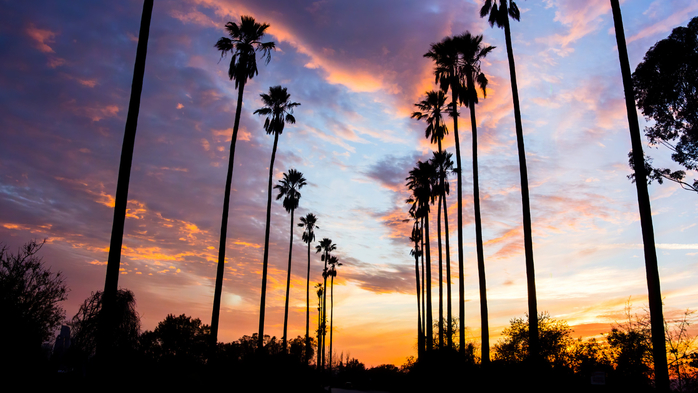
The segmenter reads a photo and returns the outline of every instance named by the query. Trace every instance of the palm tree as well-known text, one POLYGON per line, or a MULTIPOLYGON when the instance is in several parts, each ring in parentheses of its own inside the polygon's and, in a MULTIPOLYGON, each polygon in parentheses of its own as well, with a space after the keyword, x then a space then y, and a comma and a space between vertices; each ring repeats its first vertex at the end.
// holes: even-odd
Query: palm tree
POLYGON ((480 207, 478 158, 477 139, 477 127, 475 111, 475 106, 478 102, 476 82, 486 97, 486 88, 488 81, 485 75, 481 71, 481 59, 496 47, 482 45, 482 35, 473 36, 467 31, 459 37, 462 43, 461 49, 463 58, 461 73, 465 78, 466 85, 465 96, 465 102, 470 111, 472 135, 473 172, 474 202, 474 210, 476 234, 476 242, 480 297, 481 321, 481 352, 483 364, 488 364, 490 359, 489 352, 489 334, 484 256, 480 207))
POLYGON ((314 288, 316 288, 316 293, 318 297, 318 328, 317 332, 318 336, 318 346, 316 367, 319 371, 321 368, 321 360, 322 356, 321 345, 322 337, 324 334, 325 321, 323 320, 323 316, 322 301, 324 293, 324 287, 322 283, 317 283, 314 288))
MULTIPOLYGON (((437 143, 439 152, 441 149, 441 142, 448 131, 443 120, 443 113, 447 111, 446 98, 443 90, 426 92, 427 98, 414 105, 422 111, 414 111, 411 117, 420 120, 425 119, 428 125, 424 136, 428 139, 431 137, 431 143, 437 143)), ((442 278, 443 267, 441 227, 441 206, 447 207, 444 203, 444 195, 439 193, 438 207, 437 212, 437 237, 439 265, 439 348, 443 347, 443 276, 442 278)), ((439 177, 439 187, 434 190, 442 190, 443 183, 443 179, 439 177)), ((450 251, 447 247, 447 263, 450 263, 450 251)), ((448 225, 446 221, 445 225, 446 229, 448 225)))
POLYGON ((504 0, 499 0, 499 8, 494 0, 486 0, 480 12, 481 17, 489 16, 488 20, 491 26, 496 26, 504 29, 508 58, 513 101, 519 162, 522 202, 524 241, 528 294, 529 336, 530 355, 536 360, 539 356, 539 342, 537 300, 536 292, 530 207, 527 169, 519 100, 514 58, 510 30, 509 17, 515 20, 520 20, 520 12, 515 2, 504 0))
POLYGON ((426 278, 425 282, 426 302, 426 337, 427 341, 426 346, 427 350, 433 349, 433 326, 431 284, 431 266, 430 249, 429 226, 429 203, 433 202, 434 196, 433 189, 436 177, 436 173, 432 165, 427 162, 418 161, 417 167, 410 171, 407 179, 407 188, 413 192, 413 198, 408 199, 408 202, 413 204, 412 210, 416 216, 422 217, 424 221, 426 260, 426 278))
POLYGON ((321 361, 320 365, 322 369, 324 369, 325 361, 325 341, 326 329, 324 325, 327 319, 326 310, 326 289, 328 269, 328 264, 331 252, 336 250, 336 244, 332 243, 332 240, 324 237, 316 247, 316 253, 321 253, 321 259, 324 263, 323 276, 323 289, 324 287, 322 302, 322 316, 323 326, 322 337, 318 344, 318 351, 322 347, 321 361))
POLYGON ((310 347, 311 345, 309 333, 309 289, 310 267, 310 245, 315 239, 315 235, 314 230, 320 228, 316 226, 317 218, 314 214, 308 213, 305 217, 301 217, 298 226, 304 228, 304 231, 302 235, 302 239, 308 246, 308 264, 306 286, 306 363, 309 363, 310 359, 310 347))
MULTIPOLYGON (((666 353, 666 348, 660 282, 654 236, 650 202, 647 186, 645 165, 634 165, 635 177, 644 247, 651 322, 654 367, 655 373, 655 383, 658 391, 669 392, 669 380, 666 353)), ((618 0, 611 0, 620 63, 625 95, 626 107, 632 146, 633 163, 645 162, 635 104, 635 100, 629 64, 621 12, 618 0)))
POLYGON ((419 258, 422 253, 422 251, 419 245, 421 238, 421 233, 419 225, 419 219, 413 214, 410 216, 415 220, 410 238, 415 244, 414 249, 410 250, 410 255, 415 256, 415 264, 416 286, 418 318, 417 317, 418 325, 418 358, 422 357, 424 350, 424 338, 422 328, 421 301, 420 282, 419 277, 420 273, 419 264, 419 258))
MULTIPOLYGON (((449 194, 450 188, 447 179, 448 173, 453 172, 453 167, 452 154, 445 151, 434 152, 434 155, 430 161, 432 165, 437 171, 437 177, 439 181, 435 188, 435 193, 440 196, 444 200, 443 207, 445 230, 446 261, 447 293, 447 317, 446 321, 451 321, 452 317, 451 290, 451 276, 450 253, 447 204, 446 195, 449 194)), ((447 333, 446 331, 447 346, 449 349, 453 348, 453 339, 452 324, 446 323, 447 333)))
POLYGON ((460 351, 464 353, 465 343, 465 302, 463 233, 462 228, 462 170, 458 126, 458 97, 461 87, 459 72, 460 55, 458 41, 451 37, 445 37, 442 41, 432 44, 430 50, 424 56, 432 59, 435 63, 435 81, 440 84, 441 88, 446 94, 450 88, 452 94, 451 115, 453 119, 457 169, 457 213, 458 247, 459 289, 460 351))
POLYGON ((217 341, 217 337, 222 290, 226 245, 230 195, 234 163, 234 156, 243 98, 244 87, 248 79, 251 79, 258 74, 255 52, 261 52, 267 64, 270 60, 271 51, 275 49, 275 42, 260 42, 269 25, 256 23, 253 17, 242 16, 240 25, 230 21, 225 25, 230 37, 221 37, 214 46, 221 51, 221 58, 230 52, 232 56, 228 72, 230 79, 235 81, 235 87, 238 91, 237 105, 231 142, 224 197, 220 236, 218 259, 211 326, 211 339, 214 346, 217 341))
POLYGON ((338 258, 335 256, 330 256, 329 264, 330 268, 328 274, 331 278, 330 291, 331 306, 330 307, 330 329, 329 362, 329 367, 330 377, 332 374, 332 365, 333 343, 333 285, 334 277, 336 277, 337 273, 336 269, 338 266, 342 266, 342 264, 338 262, 338 258))
POLYGON ((282 345, 285 353, 287 349, 287 329, 290 285, 290 281, 292 257, 293 231, 293 220, 295 210, 298 206, 301 195, 299 189, 306 185, 306 180, 301 172, 291 168, 288 172, 283 174, 283 179, 273 188, 279 190, 276 200, 278 200, 284 196, 283 205, 287 212, 291 213, 290 241, 289 246, 289 253, 287 275, 287 280, 285 306, 284 323, 282 345))
POLYGON ((274 164, 279 135, 281 135, 286 123, 295 124, 295 119, 292 113, 294 108, 300 105, 300 103, 289 101, 290 95, 287 91, 287 89, 280 86, 275 86, 269 88, 269 93, 264 93, 260 95, 264 104, 262 108, 255 110, 254 114, 264 115, 267 116, 264 124, 264 128, 267 134, 274 134, 274 141, 269 169, 268 192, 266 219, 265 240, 263 261, 262 282, 260 312, 258 343, 258 349, 262 351, 263 345, 266 291, 266 287, 268 264, 268 256, 270 224, 271 202, 273 171, 274 164))
POLYGON ((109 353, 112 347, 115 322, 117 318, 115 305, 117 296, 121 252, 122 246, 128 196, 128 192, 135 139, 145 67, 150 24, 152 14, 153 0, 145 0, 143 7, 131 92, 123 142, 118 176, 112 229, 103 297, 103 302, 100 333, 98 337, 98 351, 104 352, 104 359, 110 358, 109 353))

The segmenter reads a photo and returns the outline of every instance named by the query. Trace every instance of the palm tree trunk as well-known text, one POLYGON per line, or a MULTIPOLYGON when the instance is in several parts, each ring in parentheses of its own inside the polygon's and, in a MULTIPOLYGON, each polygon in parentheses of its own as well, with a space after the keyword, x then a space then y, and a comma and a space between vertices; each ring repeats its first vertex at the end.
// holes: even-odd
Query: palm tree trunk
POLYGON ((426 328, 427 340, 427 350, 430 351, 433 349, 433 326, 432 305, 432 301, 431 286, 432 288, 430 246, 429 227, 429 215, 426 211, 425 218, 425 234, 426 256, 426 302, 427 324, 426 328))
POLYGON ((454 127, 454 134, 456 151, 457 171, 457 219, 458 241, 458 252, 459 284, 459 351, 464 354, 465 346, 465 299, 464 270, 464 258, 462 221, 462 172, 460 148, 458 129, 458 120, 456 89, 456 83, 452 83, 452 96, 454 127))
POLYGON ((529 196, 528 181, 526 160, 521 117, 514 59, 508 14, 507 10, 505 10, 504 27, 510 74, 516 129, 516 133, 519 161, 522 202, 524 239, 528 296, 529 332, 529 354, 535 362, 539 357, 539 342, 538 321, 537 302, 533 253, 532 230, 529 196))
POLYGON ((421 271, 422 289, 422 294, 421 298, 422 304, 422 326, 423 342, 424 346, 423 350, 426 350, 426 329, 427 331, 426 322, 426 296, 425 292, 426 288, 426 275, 425 252, 425 242, 424 221, 424 217, 422 217, 421 234, 421 240, 422 252, 421 259, 422 267, 421 271))
POLYGON ((444 334, 443 327, 443 261, 442 253, 441 232, 441 208, 443 200, 443 196, 439 195, 437 215, 437 233, 438 241, 439 263, 439 270, 438 274, 439 280, 439 318, 438 335, 439 333, 438 345, 440 349, 444 347, 443 338, 444 334))
POLYGON ((310 267, 310 238, 308 244, 308 264, 306 286, 306 364, 310 364, 310 352, 311 346, 309 332, 309 289, 310 267))
POLYGON ((290 235, 289 254, 287 276, 286 296, 285 303, 284 325, 283 334, 283 347, 284 353, 286 353, 287 347, 287 333, 288 317, 289 299, 291 271, 292 255, 293 233, 293 223, 294 213, 295 209, 291 209, 291 218, 290 235))
POLYGON ((329 253, 326 249, 325 254, 323 275, 324 277, 323 286, 323 298, 322 315, 323 313, 322 322, 323 326, 322 333, 322 369, 324 370, 325 366, 325 362, 326 332, 326 323, 327 319, 326 312, 326 304, 327 292, 326 288, 327 280, 327 264, 329 256, 329 253))
POLYGON ((115 201, 112 229, 103 297, 103 303, 100 321, 101 327, 97 349, 105 354, 104 358, 108 360, 112 348, 113 338, 113 328, 116 324, 115 305, 119 274, 121 250, 122 246, 131 170, 142 88, 144 76, 150 23, 152 14, 153 0, 145 0, 143 6, 132 86, 121 154, 115 201))
POLYGON ((629 124, 635 172, 635 179, 643 239, 649 302, 651 323, 655 384, 658 391, 669 392, 669 380, 666 353, 666 348, 660 282, 653 229, 650 201, 648 192, 641 138, 635 105, 635 99, 633 89, 620 7, 618 0, 611 0, 619 57, 624 88, 627 115, 629 124))
POLYGON ((453 349, 453 328, 451 324, 452 318, 452 306, 451 273, 449 235, 447 205, 447 198, 444 190, 443 196, 444 200, 443 209, 444 213, 445 245, 446 257, 447 297, 447 345, 449 349, 453 349))
POLYGON ((265 311, 266 289, 268 265, 268 255, 270 227, 271 202, 272 200, 272 190, 273 170, 279 134, 275 133, 274 141, 269 170, 268 191, 268 195, 266 217, 265 242, 263 260, 262 283, 261 293, 260 312, 258 340, 258 349, 259 351, 263 350, 264 328, 265 311))
MULTIPOLYGON (((470 111, 472 135, 473 173, 474 201, 474 207, 476 238, 477 260, 478 269, 481 316, 481 361, 483 365, 489 364, 490 358, 488 312, 484 258, 484 254, 482 232, 482 226, 480 208, 479 183, 478 155, 477 136, 477 127, 475 111, 475 100, 471 96, 469 107, 470 111)), ((467 80, 469 94, 477 94, 476 92, 472 75, 468 75, 467 80)))
POLYGON ((245 84, 245 80, 240 80, 235 118, 233 132, 231 142, 224 197, 223 210, 221 224, 217 270, 214 294, 214 299, 211 323, 211 336, 212 344, 215 345, 217 341, 217 337, 222 293, 222 289, 224 270, 226 247, 230 195, 232 184, 232 180, 234 165, 234 159, 235 149, 243 100, 243 95, 245 84))
POLYGON ((330 379, 332 376, 332 366, 333 344, 333 286, 334 274, 331 279, 331 303, 330 326, 330 339, 329 344, 330 342, 329 349, 329 371, 330 379))
POLYGON ((415 268, 416 288, 417 300, 418 322, 418 360, 423 354, 423 347, 424 345, 423 340, 422 326, 421 303, 420 286, 419 259, 419 246, 416 238, 415 240, 415 268))
POLYGON ((317 370, 321 370, 321 358, 322 350, 321 352, 322 338, 322 317, 323 313, 322 306, 322 295, 324 292, 324 287, 321 295, 318 296, 318 329, 317 333, 318 338, 317 353, 317 359, 316 366, 317 370))

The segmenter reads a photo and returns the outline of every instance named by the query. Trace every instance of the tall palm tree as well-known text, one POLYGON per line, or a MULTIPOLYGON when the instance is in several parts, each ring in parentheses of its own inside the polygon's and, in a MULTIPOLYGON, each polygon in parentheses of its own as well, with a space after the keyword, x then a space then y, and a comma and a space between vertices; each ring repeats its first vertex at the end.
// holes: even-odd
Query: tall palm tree
POLYGON ((427 341, 426 346, 427 350, 433 349, 433 322, 431 284, 431 263, 430 248, 429 225, 429 204, 433 202, 434 196, 433 189, 436 177, 436 173, 432 165, 427 162, 418 161, 417 167, 410 171, 407 179, 407 188, 413 192, 413 198, 407 200, 413 204, 412 210, 416 215, 424 218, 424 235, 426 255, 426 278, 425 282, 426 302, 426 337, 427 341))
POLYGON ((104 359, 109 359, 112 347, 115 322, 118 317, 116 313, 116 302, 118 287, 119 271, 128 196, 128 192, 135 139, 145 67, 150 24, 152 14, 153 0, 145 0, 143 6, 131 92, 119 167, 112 229, 103 297, 103 305, 101 313, 97 350, 105 354, 104 359))
POLYGON ((330 328, 329 363, 329 367, 330 377, 332 374, 332 366, 333 344, 333 288, 333 284, 334 278, 337 274, 337 267, 343 265, 338 262, 338 258, 335 256, 330 256, 329 264, 330 268, 328 274, 331 278, 330 289, 330 297, 331 301, 330 310, 330 328))
MULTIPOLYGON (((655 383, 658 391, 669 392, 669 380, 666 353, 666 348, 660 282, 654 236, 650 202, 647 186, 645 165, 634 165, 635 173, 635 182, 637 192, 643 239, 651 323, 654 368, 655 372, 655 383)), ((644 162, 640 130, 635 105, 635 100, 628 57, 621 12, 618 0, 611 0, 619 57, 624 88, 627 114, 631 139, 633 159, 634 163, 644 162)))
POLYGON ((513 101, 519 162, 523 217, 524 245, 525 251, 528 297, 529 333, 529 354, 536 360, 539 356, 539 340, 538 323, 537 300, 535 283, 532 232, 527 169, 524 142, 514 58, 511 38, 509 18, 520 21, 520 12, 515 2, 504 0, 499 0, 499 7, 496 0, 486 0, 480 12, 481 17, 489 16, 489 25, 504 28, 508 59, 513 101))
POLYGON ((264 93, 260 95, 264 106, 254 111, 255 114, 267 116, 264 124, 264 128, 267 134, 274 134, 274 139, 272 153, 269 168, 268 193, 264 251, 263 261, 262 282, 259 326, 258 345, 259 350, 263 350, 265 308, 268 261, 271 203, 273 171, 274 164, 279 135, 283 132, 286 123, 295 124, 295 118, 293 115, 293 109, 301 104, 289 101, 290 95, 287 91, 287 89, 280 86, 274 86, 269 88, 269 93, 264 93))
POLYGON ((226 247, 230 195, 234 163, 234 156, 243 98, 244 87, 248 79, 251 79, 258 74, 255 52, 261 52, 266 64, 270 61, 271 51, 275 49, 274 42, 261 42, 266 30, 270 25, 256 23, 253 17, 242 16, 240 25, 230 21, 225 25, 230 37, 221 37, 214 46, 221 51, 221 58, 230 52, 232 56, 228 71, 229 78, 235 81, 235 87, 238 91, 237 105, 230 148, 223 207, 216 278, 211 326, 211 339, 214 346, 217 341, 217 337, 222 290, 226 247))
POLYGON ((285 353, 287 349, 287 332, 288 314, 291 270, 292 258, 293 232, 294 214, 295 210, 298 206, 301 195, 299 189, 306 185, 306 180, 301 172, 291 168, 288 172, 283 174, 283 179, 273 188, 280 190, 276 199, 284 198, 283 205, 287 212, 291 212, 290 236, 286 292, 285 306, 284 323, 282 345, 285 353))
POLYGON ((309 333, 309 289, 310 267, 310 245, 315 239, 315 235, 314 230, 320 228, 316 225, 317 217, 312 213, 308 213, 305 217, 301 217, 298 226, 304 228, 304 231, 302 235, 302 240, 307 243, 308 261, 306 288, 306 363, 309 363, 310 359, 310 349, 311 343, 309 333))
POLYGON ((475 106, 478 102, 477 87, 481 89, 485 97, 488 80, 481 70, 481 59, 496 47, 482 45, 482 35, 473 36, 467 31, 460 36, 462 57, 462 66, 461 73, 465 80, 465 104, 469 107, 471 120, 472 138, 473 170, 474 204, 474 211, 476 234, 476 248, 477 252, 481 317, 481 355, 483 364, 488 364, 490 359, 489 352, 489 330, 487 304, 484 256, 480 207, 477 135, 477 128, 475 106))
MULTIPOLYGON (((443 91, 427 91, 427 98, 414 105, 422 111, 414 111, 411 117, 420 120, 425 119, 428 125, 426 129, 425 136, 427 139, 431 138, 431 143, 437 143, 439 152, 441 149, 441 142, 448 131, 443 120, 443 115, 447 110, 446 97, 443 91)), ((443 278, 442 274, 443 270, 443 265, 441 227, 441 206, 446 207, 443 194, 438 192, 437 225, 437 238, 439 266, 439 348, 443 348, 443 278)), ((434 190, 442 190, 444 179, 439 178, 439 187, 434 190)), ((450 263, 450 251, 447 247, 447 263, 450 263)), ((446 229, 448 225, 446 221, 445 225, 446 229)))
POLYGON ((441 89, 447 94, 450 88, 452 94, 451 111, 456 151, 457 197, 458 262, 459 276, 459 303, 460 351, 464 353, 465 343, 465 309, 464 258, 462 220, 462 171, 459 136, 458 131, 458 96, 461 89, 459 70, 460 57, 458 41, 451 37, 445 37, 442 41, 432 44, 430 50, 424 56, 432 59, 435 63, 435 81, 440 84, 441 89))
MULTIPOLYGON (((447 299, 447 317, 446 321, 451 321, 452 317, 451 290, 451 277, 450 252, 448 222, 448 215, 446 195, 449 194, 450 188, 447 178, 448 174, 453 171, 452 153, 447 153, 445 150, 440 152, 434 152, 434 156, 429 160, 436 170, 439 181, 435 188, 435 193, 441 198, 443 198, 443 209, 445 228, 446 263, 447 291, 446 297, 447 299)), ((452 324, 447 322, 446 327, 447 348, 453 349, 453 339, 452 324)))
POLYGON ((317 357, 316 368, 321 371, 321 361, 322 356, 321 347, 321 340, 324 333, 325 321, 324 323, 323 316, 322 301, 324 293, 324 287, 322 283, 317 283, 314 288, 316 288, 316 293, 318 297, 318 328, 317 332, 318 338, 317 357))
POLYGON ((415 256, 415 266, 416 286, 418 318, 417 317, 418 325, 418 359, 423 355, 424 347, 424 339, 422 329, 421 300, 420 282, 419 277, 420 273, 419 264, 419 258, 422 253, 422 251, 419 245, 421 238, 421 234, 419 224, 419 219, 412 214, 411 215, 414 220, 415 220, 410 238, 415 244, 414 248, 410 251, 410 255, 415 256))
POLYGON ((324 262, 323 277, 323 284, 322 313, 323 328, 321 340, 318 343, 318 350, 322 349, 320 367, 324 370, 325 362, 325 341, 326 329, 324 325, 327 319, 326 310, 326 297, 327 293, 326 289, 327 285, 328 264, 330 256, 330 252, 336 251, 336 244, 332 243, 332 240, 324 237, 316 247, 316 253, 321 253, 321 261, 324 262))

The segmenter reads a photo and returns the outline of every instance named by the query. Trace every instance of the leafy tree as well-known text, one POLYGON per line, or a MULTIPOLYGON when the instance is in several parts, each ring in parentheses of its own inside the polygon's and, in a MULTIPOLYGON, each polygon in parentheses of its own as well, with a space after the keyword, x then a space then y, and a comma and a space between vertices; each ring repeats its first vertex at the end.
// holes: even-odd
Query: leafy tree
POLYGON ((202 323, 200 319, 187 316, 183 314, 179 316, 168 314, 166 318, 158 324, 154 331, 146 331, 140 336, 141 350, 154 360, 170 368, 174 368, 178 370, 185 370, 191 367, 205 364, 207 351, 211 332, 210 327, 202 323))
POLYGON ((537 297, 536 292, 530 204, 527 168, 522 124, 515 64, 510 28, 509 18, 520 21, 520 12, 515 2, 506 0, 486 0, 480 11, 480 17, 488 17, 488 21, 491 27, 497 26, 504 29, 508 59, 513 102, 519 163, 522 200, 524 245, 525 252, 528 298, 529 332, 530 336, 531 354, 535 359, 538 355, 538 341, 539 337, 537 319, 538 314, 537 307, 537 297))
POLYGON ((634 384, 649 385, 653 374, 651 366, 652 362, 652 350, 651 329, 649 321, 646 317, 631 316, 629 306, 626 310, 628 318, 626 322, 613 326, 612 331, 607 335, 606 339, 611 349, 612 356, 616 372, 621 379, 634 384))
POLYGON ((307 245, 308 263, 306 283, 306 347, 305 352, 308 356, 306 360, 306 364, 309 364, 311 356, 311 337, 309 333, 310 310, 309 305, 310 304, 309 297, 309 293, 310 286, 309 282, 310 276, 310 245, 315 239, 315 235, 314 230, 320 228, 316 226, 317 218, 313 213, 308 213, 305 217, 301 217, 298 226, 304 228, 304 231, 302 235, 302 239, 307 245))
POLYGON ((267 116, 264 123, 264 128, 267 134, 274 134, 274 140, 269 169, 268 190, 265 237, 263 263, 262 280, 258 344, 260 351, 263 347, 266 292, 268 261, 271 205, 273 171, 276 151, 279 137, 282 133, 286 123, 295 124, 295 118, 293 115, 293 109, 301 104, 289 101, 290 95, 284 87, 278 86, 274 86, 269 88, 269 93, 263 93, 260 95, 264 106, 254 111, 255 114, 267 116))
POLYGON ((305 346, 307 342, 305 337, 297 336, 297 337, 289 341, 289 354, 294 357, 300 362, 307 364, 309 359, 313 357, 317 343, 315 339, 311 337, 309 341, 310 343, 310 347, 305 346), (311 348, 309 352, 305 352, 309 349, 307 348, 311 348))
MULTIPOLYGON (((570 355, 568 351, 574 341, 571 337, 572 330, 565 321, 551 318, 548 313, 542 313, 537 317, 538 328, 540 336, 540 354, 542 360, 555 367, 563 367, 569 364, 570 355)), ((530 346, 529 324, 530 320, 528 316, 526 321, 522 318, 515 318, 510 321, 510 326, 504 329, 502 333, 502 338, 494 347, 494 359, 510 363, 523 362, 529 358, 530 346)))
POLYGON ((25 362, 30 361, 40 354, 42 342, 49 340, 56 329, 64 319, 65 313, 59 303, 67 298, 67 289, 61 272, 55 273, 51 272, 37 255, 44 243, 32 240, 19 248, 16 254, 10 253, 7 246, 0 247, 0 310, 2 310, 3 321, 0 325, 0 337, 4 337, 3 346, 4 358, 9 361, 10 370, 26 367, 25 362))
MULTIPOLYGON (((663 145, 672 151, 672 159, 688 170, 698 170, 698 68, 698 17, 694 17, 686 27, 676 27, 669 37, 658 42, 647 51, 643 60, 637 67, 632 76, 633 89, 638 107, 648 120, 654 120, 654 125, 646 128, 645 133, 652 145, 663 145)), ((664 180, 676 182, 683 188, 698 193, 698 180, 694 179, 692 184, 684 181, 686 174, 684 170, 673 171, 667 168, 655 168, 651 166, 651 159, 646 158, 649 182, 656 180, 661 184, 664 180)))
POLYGON ((221 37, 214 46, 221 51, 221 58, 230 52, 232 56, 228 71, 229 78, 235 81, 235 86, 238 90, 236 111, 231 142, 224 198, 215 291, 211 327, 212 332, 211 337, 213 345, 217 340, 224 268, 230 194, 234 164, 234 156, 243 98, 244 87, 248 79, 251 79, 258 74, 256 59, 256 52, 261 52, 267 64, 271 57, 271 51, 275 49, 275 42, 261 42, 269 25, 257 23, 251 16, 241 16, 241 23, 228 22, 225 27, 230 37, 221 37))
MULTIPOLYGON (((140 330, 140 317, 136 310, 136 301, 133 292, 127 289, 118 289, 113 307, 115 317, 112 329, 112 341, 111 345, 113 360, 132 355, 137 349, 140 330)), ((100 320, 100 315, 104 302, 103 292, 98 291, 92 293, 83 303, 69 324, 72 331, 72 340, 71 349, 80 362, 84 362, 94 356, 101 327, 100 320)))
POLYGON ((301 172, 291 168, 288 172, 283 174, 283 179, 273 188, 280 191, 276 199, 284 198, 283 205, 287 212, 291 212, 291 219, 289 252, 287 274, 287 280, 284 319, 283 338, 282 336, 284 352, 287 348, 287 329, 288 319, 289 297, 291 272, 292 254, 294 213, 299 204, 299 200, 301 196, 299 189, 306 185, 306 180, 301 172))
MULTIPOLYGON (((659 273, 653 226, 651 207, 647 185, 647 177, 644 165, 636 165, 634 169, 642 233, 648 290, 648 296, 651 320, 653 359, 656 376, 655 380, 657 388, 662 391, 669 391, 669 378, 667 366, 663 312, 659 273)), ((611 4, 622 78, 623 82, 626 107, 633 156, 632 161, 638 163, 644 163, 644 158, 631 78, 630 69, 619 0, 611 0, 611 4)))

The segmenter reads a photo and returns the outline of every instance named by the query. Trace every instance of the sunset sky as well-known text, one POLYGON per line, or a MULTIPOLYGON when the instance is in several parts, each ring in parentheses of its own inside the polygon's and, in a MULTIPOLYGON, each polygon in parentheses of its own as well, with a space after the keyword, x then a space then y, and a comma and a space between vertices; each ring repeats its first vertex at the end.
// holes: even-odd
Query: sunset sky
MULTIPOLYGON (((311 211, 318 216, 317 238, 331 237, 342 265, 335 282, 335 349, 371 365, 400 364, 416 352, 416 307, 414 264, 410 251, 406 177, 418 160, 427 160, 434 148, 424 136, 425 123, 410 118, 415 103, 434 87, 433 63, 422 55, 445 36, 468 32, 485 35, 483 42, 497 47, 481 65, 490 82, 486 97, 477 107, 480 152, 480 180, 491 333, 494 343, 512 318, 523 317, 527 310, 519 176, 512 102, 503 29, 492 28, 478 15, 483 0, 453 1, 414 0, 298 1, 260 0, 155 0, 132 172, 119 286, 134 291, 143 329, 152 329, 169 314, 186 314, 210 324, 224 186, 237 93, 227 74, 229 59, 213 48, 228 21, 239 22, 242 14, 271 25, 265 40, 277 43, 269 64, 259 61, 259 75, 246 84, 235 165, 219 341, 229 342, 257 331, 259 311, 268 168, 273 139, 263 131, 263 118, 251 113, 262 106, 259 95, 275 85, 286 86, 296 107, 296 125, 288 125, 280 137, 274 170, 276 183, 289 168, 300 170, 307 179, 295 220, 311 211)), ((627 301, 641 314, 647 291, 635 186, 627 179, 630 142, 609 0, 518 0, 522 20, 511 24, 529 172, 539 310, 569 322, 577 338, 597 335, 623 320, 627 301)), ((91 291, 103 290, 118 170, 143 1, 0 1, 0 242, 12 250, 32 239, 47 239, 40 255, 53 271, 63 271, 70 291, 63 305, 70 319, 91 291)), ((669 320, 698 307, 698 195, 667 183, 650 187, 665 314, 669 320)), ((686 0, 628 0, 621 3, 632 70, 652 45, 698 14, 698 2, 686 0)), ((459 125, 463 159, 466 310, 470 338, 479 342, 480 319, 473 220, 470 121, 463 115, 459 125)), ((265 333, 281 337, 290 218, 279 201, 272 202, 269 282, 265 333)), ((295 227, 289 337, 305 334, 306 247, 295 227)), ((449 211, 453 269, 457 273, 455 181, 452 177, 449 211)), ((657 165, 679 169, 663 147, 646 149, 657 165)), ((313 250, 311 283, 320 282, 322 263, 313 250)), ((444 146, 454 153, 452 125, 444 146)), ((318 298, 311 293, 313 326, 318 298)))

